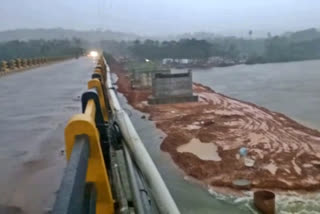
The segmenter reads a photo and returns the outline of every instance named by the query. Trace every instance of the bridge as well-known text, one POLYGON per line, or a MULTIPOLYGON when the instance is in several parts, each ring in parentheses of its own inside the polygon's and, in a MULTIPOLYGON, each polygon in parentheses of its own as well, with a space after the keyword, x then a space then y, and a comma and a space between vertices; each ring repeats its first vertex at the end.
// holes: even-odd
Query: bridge
MULTIPOLYGON (((15 204, 25 208, 29 213, 37 212, 37 206, 49 199, 43 199, 46 193, 36 190, 34 198, 28 198, 27 193, 40 186, 44 179, 50 179, 54 175, 44 170, 38 174, 31 173, 42 168, 46 165, 58 168, 63 173, 58 183, 54 183, 47 189, 53 192, 58 187, 57 197, 52 196, 53 208, 52 213, 60 214, 83 213, 180 213, 162 178, 140 139, 129 117, 120 104, 111 77, 109 66, 103 57, 99 58, 95 63, 85 57, 76 60, 67 56, 58 58, 44 59, 18 59, 7 62, 2 62, 1 71, 0 88, 2 92, 0 99, 2 106, 1 110, 5 112, 0 124, 1 136, 3 136, 2 144, 8 144, 7 151, 2 151, 8 155, 1 157, 3 162, 8 163, 3 172, 6 176, 1 176, 1 183, 10 182, 18 185, 1 188, 1 193, 9 196, 6 200, 0 201, 0 204, 15 204), (64 140, 64 148, 59 147, 55 142, 64 140), (66 168, 62 170, 62 159, 66 156, 66 168), (4 135, 9 132, 16 133, 14 137, 4 135), (24 127, 28 127, 29 136, 25 132, 24 127), (51 151, 59 151, 58 159, 56 154, 51 151), (75 110, 80 111, 74 115, 75 110)), ((11 206, 6 207, 0 206, 0 211, 8 212, 20 208, 11 206)))

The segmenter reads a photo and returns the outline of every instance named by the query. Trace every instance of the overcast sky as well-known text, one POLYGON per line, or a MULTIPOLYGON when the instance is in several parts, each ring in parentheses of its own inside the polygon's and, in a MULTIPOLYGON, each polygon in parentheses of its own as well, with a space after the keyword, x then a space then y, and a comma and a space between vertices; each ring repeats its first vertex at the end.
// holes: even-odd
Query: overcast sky
POLYGON ((0 30, 20 28, 48 28, 59 27, 84 30, 89 29, 108 29, 116 31, 133 32, 144 35, 167 34, 172 34, 188 32, 203 31, 213 32, 227 34, 242 34, 246 33, 251 29, 255 32, 261 32, 265 33, 269 31, 274 34, 291 30, 303 29, 311 27, 320 28, 320 0, 1 0, 0 13, 0 30))

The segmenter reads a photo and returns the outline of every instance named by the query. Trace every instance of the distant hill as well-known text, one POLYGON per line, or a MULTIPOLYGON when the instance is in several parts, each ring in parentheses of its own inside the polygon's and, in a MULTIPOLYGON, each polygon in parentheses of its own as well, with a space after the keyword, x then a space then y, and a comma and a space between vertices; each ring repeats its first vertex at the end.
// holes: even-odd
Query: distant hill
POLYGON ((29 40, 42 39, 46 40, 59 39, 70 39, 75 37, 81 39, 93 42, 103 40, 115 40, 119 41, 124 40, 131 40, 140 39, 140 36, 134 34, 110 31, 103 31, 99 30, 95 31, 91 30, 85 31, 71 30, 59 28, 53 29, 25 29, 9 30, 0 32, 0 42, 3 42, 13 40, 22 40, 24 41, 29 40))
POLYGON ((307 29, 295 32, 289 32, 284 34, 284 36, 290 38, 291 41, 297 42, 308 41, 318 39, 320 39, 320 31, 314 28, 309 28, 311 29, 307 29))
MULTIPOLYGON (((243 38, 241 37, 231 36, 227 36, 220 34, 208 32, 198 32, 179 34, 175 35, 149 36, 138 35, 133 33, 128 33, 112 31, 94 30, 73 30, 60 28, 56 28, 48 29, 40 28, 38 29, 18 29, 14 30, 0 31, 0 42, 3 42, 13 40, 24 40, 22 41, 41 39, 47 40, 58 39, 66 39, 77 38, 91 42, 95 42, 103 40, 112 40, 119 41, 126 40, 124 41, 140 39, 138 40, 150 39, 163 41, 166 40, 172 40, 189 39, 193 38, 197 39, 212 40, 224 38, 243 38)), ((291 39, 291 41, 295 41, 299 42, 312 40, 320 38, 320 31, 315 28, 307 29, 295 32, 288 32, 280 35, 291 39)), ((244 39, 248 39, 250 37, 243 37, 244 39)), ((260 39, 267 38, 265 37, 261 37, 260 39)), ((253 37, 253 39, 257 39, 257 37, 253 37)))

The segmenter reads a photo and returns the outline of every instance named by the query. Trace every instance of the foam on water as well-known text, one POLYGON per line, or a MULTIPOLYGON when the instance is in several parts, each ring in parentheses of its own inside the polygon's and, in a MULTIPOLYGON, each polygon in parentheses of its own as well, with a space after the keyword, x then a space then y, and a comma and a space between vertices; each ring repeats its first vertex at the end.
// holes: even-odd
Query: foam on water
POLYGON ((277 195, 276 197, 276 201, 277 209, 281 214, 294 213, 300 214, 307 213, 320 213, 320 202, 319 204, 320 198, 320 194, 318 193, 316 194, 311 194, 297 195, 299 194, 287 196, 283 195, 277 195))
MULTIPOLYGON (((277 213, 282 214, 320 214, 320 193, 301 194, 294 192, 288 192, 288 195, 276 194, 276 207, 277 213)), ((220 200, 226 201, 233 204, 240 204, 242 208, 247 210, 252 213, 258 213, 254 207, 253 202, 253 192, 247 191, 243 192, 245 196, 240 197, 229 195, 222 194, 215 191, 211 188, 208 189, 209 194, 213 196, 215 199, 220 200)))

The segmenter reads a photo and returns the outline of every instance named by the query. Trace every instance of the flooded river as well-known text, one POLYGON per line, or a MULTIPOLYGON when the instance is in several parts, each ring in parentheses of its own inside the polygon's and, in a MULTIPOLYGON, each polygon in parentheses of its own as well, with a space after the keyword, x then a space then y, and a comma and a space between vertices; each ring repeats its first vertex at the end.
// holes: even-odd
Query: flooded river
MULTIPOLYGON (((93 62, 85 58, 68 61, 0 78, 0 167, 1 171, 0 182, 0 213, 45 213, 53 202, 65 164, 63 150, 64 146, 63 133, 64 126, 71 115, 80 112, 80 102, 79 97, 86 88, 86 83, 89 78, 94 66, 93 62)), ((258 65, 244 65, 222 68, 214 68, 207 70, 194 70, 193 76, 195 81, 209 86, 217 91, 236 98, 252 102, 286 114, 306 124, 320 129, 320 84, 320 61, 301 62, 258 65)), ((223 196, 189 181, 184 175, 174 164, 168 154, 160 151, 161 140, 165 137, 162 132, 155 128, 152 122, 141 118, 142 114, 136 111, 126 104, 125 99, 120 95, 122 103, 130 115, 142 139, 165 180, 172 194, 183 214, 199 213, 203 214, 240 213, 253 213, 251 197, 235 198, 223 196)), ((278 197, 277 205, 279 213, 320 213, 319 205, 320 197, 316 195, 305 197, 297 196, 291 197, 278 197)))
MULTIPOLYGON (((307 126, 320 130, 320 83, 320 60, 309 61, 255 65, 243 65, 221 68, 214 68, 206 70, 194 70, 192 79, 196 82, 201 83, 210 87, 216 91, 235 98, 251 102, 275 111, 283 113, 307 126)), ((320 194, 314 194, 303 196, 299 194, 291 197, 278 196, 277 205, 278 213, 320 213, 320 194)))
POLYGON ((193 70, 193 80, 208 86, 217 91, 232 97, 254 103, 275 111, 283 113, 297 120, 301 121, 314 127, 320 129, 320 95, 320 60, 309 61, 282 63, 255 65, 242 65, 220 68, 214 68, 206 70, 193 70))
MULTIPOLYGON (((275 111, 283 113, 296 120, 312 128, 320 130, 320 83, 320 60, 309 61, 254 65, 242 65, 220 68, 214 68, 206 70, 193 70, 193 78, 194 82, 201 83, 210 87, 216 91, 235 98, 251 102, 275 111)), ((292 197, 278 196, 277 204, 278 213, 320 213, 320 194, 313 194, 304 196, 298 194, 292 197)), ((244 206, 250 206, 250 200, 244 199, 244 206)))
MULTIPOLYGON (((284 63, 256 65, 242 65, 220 68, 215 68, 203 70, 193 70, 193 81, 206 85, 217 91, 232 97, 254 103, 285 114, 313 128, 320 129, 320 83, 320 60, 316 61, 311 61, 284 63)), ((237 198, 229 197, 219 194, 200 186, 187 181, 183 177, 183 173, 175 168, 171 160, 167 155, 160 151, 159 146, 161 141, 159 132, 155 138, 155 128, 151 128, 151 122, 142 120, 134 113, 132 117, 135 122, 140 128, 138 130, 146 145, 159 168, 182 212, 185 213, 256 213, 252 206, 252 196, 248 193, 248 197, 237 198)), ((277 211, 282 214, 291 213, 320 213, 320 194, 315 194, 303 195, 291 192, 291 197, 277 195, 277 211)))

